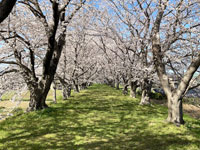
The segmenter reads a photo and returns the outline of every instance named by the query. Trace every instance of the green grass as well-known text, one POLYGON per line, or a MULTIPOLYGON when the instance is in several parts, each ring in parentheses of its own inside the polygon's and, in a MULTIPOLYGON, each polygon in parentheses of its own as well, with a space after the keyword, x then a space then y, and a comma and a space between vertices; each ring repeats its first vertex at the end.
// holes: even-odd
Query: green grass
POLYGON ((178 127, 172 124, 169 124, 164 121, 167 116, 167 108, 159 105, 143 106, 138 105, 140 100, 136 99, 133 99, 128 96, 123 96, 119 90, 116 90, 104 85, 93 85, 92 87, 77 94, 73 94, 69 100, 65 101, 58 101, 58 104, 53 104, 50 108, 40 111, 23 114, 18 114, 4 121, 0 122, 0 149, 5 150, 54 150, 180 150, 200 150, 200 122, 187 116, 184 118, 187 122, 184 126, 178 127))

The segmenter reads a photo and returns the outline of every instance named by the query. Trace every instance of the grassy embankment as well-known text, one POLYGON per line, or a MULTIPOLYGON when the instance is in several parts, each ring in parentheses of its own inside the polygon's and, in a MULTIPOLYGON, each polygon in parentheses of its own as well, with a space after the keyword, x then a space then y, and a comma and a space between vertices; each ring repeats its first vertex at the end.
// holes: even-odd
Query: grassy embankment
MULTIPOLYGON (((5 93, 4 93, 1 98, 2 101, 6 101, 12 99, 14 95, 16 95, 18 94, 14 91, 9 91, 5 93)), ((19 99, 22 101, 29 101, 30 96, 30 92, 28 91, 24 91, 22 95, 20 97, 16 97, 16 100, 20 100, 19 99)), ((53 90, 50 90, 47 97, 47 101, 51 101, 53 98, 53 90)), ((61 90, 57 90, 56 93, 58 95, 57 99, 62 99, 61 92, 61 90)))
POLYGON ((50 149, 55 150, 122 150, 167 150, 171 149, 190 150, 200 150, 200 121, 193 119, 186 115, 184 118, 187 122, 184 126, 178 127, 172 124, 169 124, 164 121, 167 116, 167 108, 159 105, 143 106, 138 105, 140 100, 136 99, 133 99, 128 96, 123 96, 121 92, 104 85, 95 85, 86 90, 82 91, 78 94, 73 94, 69 100, 65 101, 59 101, 58 104, 54 104, 49 108, 45 110, 14 116, 4 121, 0 122, 0 149, 13 150, 19 149, 22 150, 27 150, 31 149, 36 150, 50 149))
MULTIPOLYGON (((13 110, 14 112, 19 111, 25 111, 28 106, 29 103, 30 93, 29 91, 23 91, 22 95, 18 96, 17 95, 16 91, 9 91, 5 93, 1 96, 0 105, 0 116, 7 116, 7 115, 10 111, 12 114, 13 110), (14 99, 14 100, 11 99, 15 98, 14 99)), ((52 102, 53 96, 53 90, 50 90, 47 97, 47 104, 50 104, 52 102)), ((57 95, 57 99, 60 100, 62 99, 61 92, 61 90, 58 90, 56 91, 57 95)))

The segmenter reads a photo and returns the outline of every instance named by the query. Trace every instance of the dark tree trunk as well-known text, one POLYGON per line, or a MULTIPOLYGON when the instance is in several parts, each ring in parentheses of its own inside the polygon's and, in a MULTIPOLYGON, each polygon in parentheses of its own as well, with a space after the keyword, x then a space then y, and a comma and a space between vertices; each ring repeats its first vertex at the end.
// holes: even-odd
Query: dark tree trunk
POLYGON ((28 113, 29 111, 33 111, 43 109, 48 107, 48 105, 46 104, 46 100, 45 102, 48 93, 47 91, 46 93, 47 89, 46 90, 42 90, 36 87, 34 87, 30 89, 29 87, 30 94, 30 98, 29 107, 27 109, 28 113))
POLYGON ((124 95, 128 95, 128 85, 124 85, 123 92, 124 95))
POLYGON ((116 89, 119 90, 120 89, 119 86, 120 84, 119 79, 116 79, 116 89))
POLYGON ((87 82, 85 82, 81 84, 81 89, 87 89, 87 82))
POLYGON ((128 80, 126 76, 122 76, 124 86, 123 89, 123 93, 124 95, 128 95, 128 88, 129 84, 128 86, 128 80))
POLYGON ((130 97, 135 98, 136 98, 136 90, 138 86, 137 83, 137 81, 133 82, 132 80, 130 83, 130 97))
POLYGON ((79 93, 81 91, 79 89, 79 85, 77 84, 75 84, 74 87, 75 92, 79 93))
POLYGON ((108 85, 113 88, 115 88, 115 81, 113 79, 109 79, 111 80, 108 80, 108 85))
POLYGON ((12 10, 17 0, 2 0, 0 3, 0 23, 3 22, 4 19, 6 19, 12 10))
POLYGON ((41 101, 41 97, 43 96, 39 95, 42 93, 38 90, 39 91, 32 89, 34 90, 29 90, 30 92, 30 98, 29 107, 27 109, 28 113, 29 111, 33 111, 37 110, 42 109, 41 101))
POLYGON ((21 74, 24 75, 24 78, 27 84, 28 88, 30 92, 30 99, 29 108, 28 106, 27 111, 32 111, 46 108, 49 106, 46 103, 46 98, 47 96, 54 78, 54 74, 53 71, 50 77, 49 75, 49 78, 39 80, 38 82, 37 79, 33 80, 32 81, 29 77, 28 79, 24 73, 21 74))
POLYGON ((67 89, 67 96, 70 97, 71 95, 72 85, 69 85, 67 89))
POLYGON ((92 86, 92 84, 94 83, 90 82, 89 81, 88 86, 92 86))
POLYGON ((119 75, 117 75, 115 81, 116 85, 116 89, 119 90, 120 89, 119 85, 120 87, 120 82, 119 75))
POLYGON ((118 81, 116 84, 116 89, 119 90, 120 89, 119 85, 120 85, 118 81))
POLYGON ((76 79, 73 80, 74 90, 75 92, 79 93, 80 91, 78 83, 78 80, 76 79))
POLYGON ((142 91, 142 95, 140 103, 140 105, 146 105, 150 104, 150 96, 152 84, 151 81, 147 80, 149 79, 144 79, 144 80, 141 86, 142 91))
POLYGON ((115 88, 115 81, 112 79, 106 78, 105 83, 109 86, 115 88))
POLYGON ((115 80, 112 80, 111 83, 111 87, 114 88, 115 88, 115 80))

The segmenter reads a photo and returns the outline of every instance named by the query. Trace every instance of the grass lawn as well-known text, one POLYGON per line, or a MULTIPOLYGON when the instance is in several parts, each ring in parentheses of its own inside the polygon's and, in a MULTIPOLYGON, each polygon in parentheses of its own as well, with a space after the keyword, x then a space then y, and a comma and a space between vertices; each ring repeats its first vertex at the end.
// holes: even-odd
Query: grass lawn
POLYGON ((88 89, 72 95, 71 99, 64 101, 58 101, 58 104, 52 104, 50 108, 40 111, 13 116, 4 121, 0 122, 0 149, 5 150, 77 150, 200 150, 200 120, 196 120, 186 115, 183 117, 187 123, 183 126, 177 128, 174 124, 169 124, 164 121, 167 116, 167 108, 159 105, 143 106, 138 105, 140 100, 136 99, 133 99, 128 96, 123 96, 121 92, 104 85, 94 85, 88 89))

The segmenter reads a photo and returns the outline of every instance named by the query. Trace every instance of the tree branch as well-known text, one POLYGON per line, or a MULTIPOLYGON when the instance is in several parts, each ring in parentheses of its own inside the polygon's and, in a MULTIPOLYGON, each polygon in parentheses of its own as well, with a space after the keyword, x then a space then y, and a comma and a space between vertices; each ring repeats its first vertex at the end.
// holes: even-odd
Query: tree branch
POLYGON ((6 19, 12 10, 17 0, 2 0, 0 3, 0 23, 3 22, 4 19, 6 19))

